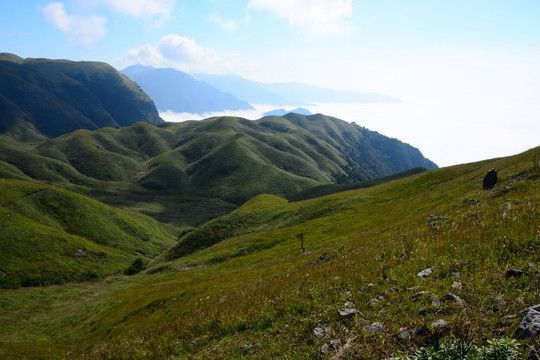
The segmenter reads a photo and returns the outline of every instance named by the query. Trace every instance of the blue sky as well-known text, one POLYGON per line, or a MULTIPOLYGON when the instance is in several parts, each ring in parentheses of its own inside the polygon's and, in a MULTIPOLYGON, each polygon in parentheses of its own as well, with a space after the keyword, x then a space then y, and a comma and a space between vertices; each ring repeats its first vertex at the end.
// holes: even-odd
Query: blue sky
POLYGON ((183 71, 224 74, 235 73, 253 80, 269 82, 300 82, 339 89, 375 92, 403 99, 402 103, 389 105, 363 104, 320 104, 310 109, 356 122, 369 128, 411 143, 439 164, 446 165, 515 153, 540 144, 540 1, 536 0, 184 0, 104 0, 22 1, 0 0, 0 51, 14 53, 22 57, 39 57, 105 61, 120 69, 134 63, 176 68, 183 71))

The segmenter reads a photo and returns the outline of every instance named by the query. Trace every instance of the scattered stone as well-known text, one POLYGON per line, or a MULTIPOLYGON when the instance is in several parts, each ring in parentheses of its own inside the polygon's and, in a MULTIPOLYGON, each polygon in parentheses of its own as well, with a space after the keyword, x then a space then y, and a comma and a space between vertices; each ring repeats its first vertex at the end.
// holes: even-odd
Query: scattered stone
POLYGON ((347 301, 346 303, 345 301, 344 307, 348 309, 353 309, 354 307, 354 303, 353 303, 349 301, 347 301))
POLYGON ((455 281, 454 281, 451 287, 451 291, 456 292, 454 291, 458 291, 462 289, 462 285, 461 282, 455 281))
POLYGON ((370 300, 369 303, 372 306, 374 306, 380 303, 380 300, 376 299, 378 298, 374 298, 370 300))
POLYGON ((0 277, 5 277, 8 275, 6 273, 0 270, 0 277))
POLYGON ((434 321, 431 325, 432 327, 435 331, 439 332, 447 328, 448 324, 448 322, 442 319, 441 319, 434 321))
POLYGON ((402 339, 406 340, 410 340, 412 337, 412 332, 409 328, 403 327, 399 329, 399 337, 402 339))
POLYGON ((79 249, 73 253, 74 256, 79 257, 83 257, 87 255, 86 251, 82 249, 79 249))
POLYGON ((422 336, 430 333, 429 329, 425 326, 421 325, 413 329, 413 335, 417 337, 420 336, 422 336))
POLYGON ((325 252, 317 259, 310 264, 310 265, 314 266, 324 262, 328 260, 329 260, 329 254, 325 252))
POLYGON ((258 343, 254 343, 252 344, 247 344, 241 345, 241 349, 245 350, 249 350, 260 347, 260 344, 258 343))
POLYGON ((417 275, 418 278, 425 278, 431 275, 435 269, 436 268, 431 267, 429 268, 427 268, 419 272, 417 275))
POLYGON ((452 277, 461 278, 461 273, 459 271, 455 270, 453 271, 447 276, 452 277))
POLYGON ((494 297, 495 302, 496 300, 497 306, 497 310, 499 310, 505 307, 506 305, 507 304, 502 295, 498 295, 494 297))
POLYGON ((313 328, 314 335, 318 338, 322 338, 330 335, 332 331, 332 328, 327 324, 323 321, 319 320, 315 325, 314 330, 313 328))
POLYGON ((521 269, 515 268, 511 269, 510 269, 506 272, 506 276, 507 278, 512 277, 520 277, 524 275, 525 273, 525 271, 521 269))
POLYGON ((323 355, 328 353, 334 351, 338 350, 341 345, 341 341, 340 339, 337 339, 333 340, 329 343, 325 343, 319 350, 317 353, 319 355, 323 355))
POLYGON ((490 169, 483 179, 483 189, 486 190, 492 189, 496 184, 497 182, 497 173, 495 169, 490 169))
POLYGON ((527 355, 526 360, 540 360, 540 344, 538 344, 530 346, 527 355))
POLYGON ((434 307, 440 307, 443 303, 443 301, 439 299, 434 299, 431 301, 431 305, 434 307))
POLYGON ((377 332, 381 332, 385 330, 385 329, 384 325, 378 322, 375 322, 371 324, 371 325, 363 327, 363 330, 372 334, 377 332))
POLYGON ((518 339, 526 339, 532 337, 533 335, 538 336, 540 335, 540 304, 528 308, 524 311, 524 315, 515 333, 514 337, 518 339))
POLYGON ((356 309, 352 308, 347 308, 345 309, 339 309, 338 312, 339 316, 344 319, 347 319, 354 318, 357 313, 359 313, 356 309))
POLYGON ((462 306, 464 305, 464 301, 458 296, 452 293, 447 293, 444 298, 444 300, 449 301, 451 301, 458 306, 462 306))

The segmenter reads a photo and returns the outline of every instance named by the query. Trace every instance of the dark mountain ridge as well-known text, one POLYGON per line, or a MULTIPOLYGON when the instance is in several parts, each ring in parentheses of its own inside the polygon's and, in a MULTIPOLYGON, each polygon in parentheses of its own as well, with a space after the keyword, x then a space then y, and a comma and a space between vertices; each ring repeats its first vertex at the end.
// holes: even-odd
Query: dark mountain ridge
POLYGON ((21 140, 37 140, 46 137, 54 137, 81 129, 93 130, 104 127, 124 127, 140 121, 157 124, 162 122, 152 100, 133 82, 106 63, 96 62, 76 62, 65 60, 35 59, 23 59, 13 54, 1 53, 0 58, 0 132, 21 140))

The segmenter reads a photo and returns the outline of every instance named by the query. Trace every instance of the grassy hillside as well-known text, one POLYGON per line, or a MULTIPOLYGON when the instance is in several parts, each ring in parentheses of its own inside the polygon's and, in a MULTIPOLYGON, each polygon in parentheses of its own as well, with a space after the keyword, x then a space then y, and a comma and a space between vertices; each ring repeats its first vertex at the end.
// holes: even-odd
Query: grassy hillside
MULTIPOLYGON (((492 337, 512 337, 519 322, 522 310, 537 303, 540 296, 540 281, 535 274, 540 268, 539 206, 540 170, 536 161, 540 148, 516 156, 428 171, 375 186, 292 203, 271 195, 258 196, 227 216, 217 219, 191 234, 195 238, 219 237, 212 246, 195 252, 191 251, 155 259, 146 271, 136 276, 110 278, 103 282, 74 284, 36 289, 0 290, 0 355, 7 357, 49 358, 114 359, 152 359, 315 358, 322 345, 338 338, 342 345, 322 357, 329 358, 381 359, 400 353, 410 353, 420 346, 431 345, 452 334, 468 342, 482 343, 492 337), (491 167, 498 171, 499 183, 491 190, 482 190, 482 178, 491 167), (337 311, 352 306, 358 314, 345 320, 337 311), (314 328, 322 322, 329 327, 320 338, 314 334, 314 328), (519 277, 506 276, 507 269, 520 268, 525 272, 519 277), (416 275, 428 267, 433 273, 423 278, 416 275), (432 324, 442 319, 447 323, 440 328, 432 324), (404 330, 411 330, 410 337, 402 338, 404 330)), ((521 352, 538 340, 522 340, 521 352)))
POLYGON ((0 221, 2 229, 0 236, 2 247, 0 254, 0 269, 4 275, 0 277, 0 287, 35 286, 101 278, 107 275, 121 273, 136 259, 140 257, 147 261, 171 245, 175 238, 174 234, 156 221, 139 213, 112 208, 96 201, 68 191, 31 181, 10 180, 0 179, 0 221))
POLYGON ((80 129, 95 129, 107 126, 116 127, 127 126, 138 121, 144 121, 155 124, 163 122, 152 101, 136 84, 107 64, 96 62, 75 62, 64 60, 36 59, 23 59, 12 54, 0 53, 0 133, 8 135, 21 141, 34 141, 41 140, 45 137, 54 137, 80 129))
POLYGON ((388 175, 417 166, 435 166, 413 147, 346 122, 321 115, 306 116, 290 114, 285 117, 268 117, 255 121, 234 117, 223 117, 154 126, 147 123, 138 123, 120 130, 109 127, 94 131, 80 130, 33 144, 23 143, 0 135, 0 160, 5 165, 0 172, 1 177, 19 179, 34 179, 70 189, 111 205, 141 211, 161 221, 174 224, 181 227, 198 225, 213 217, 225 214, 256 195, 266 193, 287 197, 306 189, 325 184, 344 184, 388 175))

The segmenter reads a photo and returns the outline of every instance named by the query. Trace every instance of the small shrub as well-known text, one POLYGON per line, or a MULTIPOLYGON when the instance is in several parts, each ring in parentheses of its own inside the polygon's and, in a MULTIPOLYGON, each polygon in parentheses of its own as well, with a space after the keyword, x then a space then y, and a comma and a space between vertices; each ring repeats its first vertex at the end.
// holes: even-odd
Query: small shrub
POLYGON ((124 272, 124 274, 129 275, 133 275, 138 273, 144 269, 144 264, 142 259, 141 258, 137 258, 124 272))

